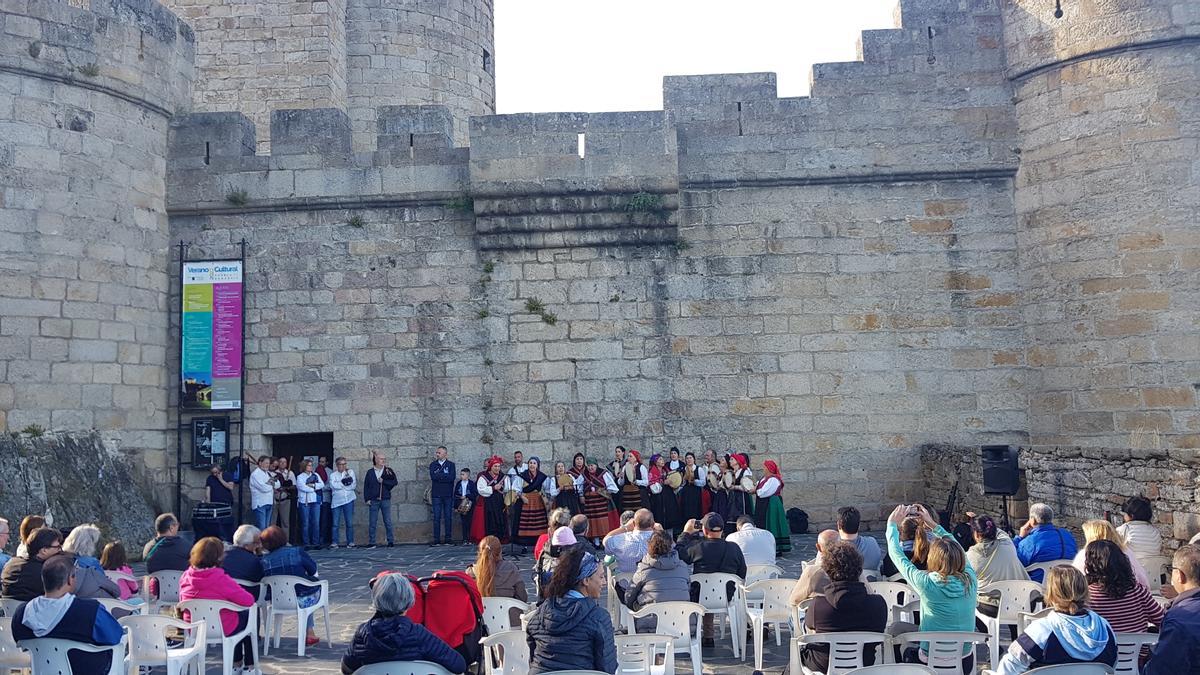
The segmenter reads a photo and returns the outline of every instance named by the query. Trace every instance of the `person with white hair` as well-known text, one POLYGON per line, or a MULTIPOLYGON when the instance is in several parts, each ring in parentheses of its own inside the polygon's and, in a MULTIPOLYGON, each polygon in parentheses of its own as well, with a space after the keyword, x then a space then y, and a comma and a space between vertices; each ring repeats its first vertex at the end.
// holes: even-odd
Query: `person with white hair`
POLYGON ((239 527, 233 534, 233 546, 227 550, 221 566, 235 580, 255 583, 243 587, 258 599, 262 589, 257 583, 263 578, 263 569, 260 555, 261 545, 259 538, 261 533, 258 527, 246 524, 239 527))
POLYGON ((65 554, 73 556, 76 566, 74 595, 83 598, 103 598, 120 599, 121 592, 117 584, 106 576, 99 561, 95 556, 101 536, 99 528, 93 524, 85 524, 74 527, 65 539, 62 547, 65 554))
MULTIPOLYGON (((1058 527, 1053 524, 1053 510, 1048 504, 1036 503, 1030 507, 1030 516, 1027 522, 1021 526, 1019 536, 1013 540, 1021 563, 1026 566, 1036 563, 1064 559, 1073 559, 1077 552, 1077 544, 1071 532, 1067 529, 1058 527)), ((1030 574, 1031 580, 1040 583, 1044 580, 1042 572, 1038 570, 1030 574)))
POLYGON ((467 664, 461 655, 424 627, 411 621, 405 614, 413 605, 416 599, 411 583, 403 574, 384 572, 371 582, 373 616, 356 630, 354 637, 341 662, 341 673, 349 675, 365 665, 391 661, 426 661, 438 664, 453 673, 464 673, 467 664))

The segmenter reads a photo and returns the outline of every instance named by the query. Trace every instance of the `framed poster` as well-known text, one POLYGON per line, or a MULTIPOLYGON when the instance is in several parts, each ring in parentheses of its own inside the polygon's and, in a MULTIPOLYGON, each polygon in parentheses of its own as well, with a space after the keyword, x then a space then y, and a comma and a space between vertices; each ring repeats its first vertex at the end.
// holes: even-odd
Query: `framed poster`
POLYGON ((182 270, 181 317, 181 372, 180 407, 186 410, 241 410, 242 404, 243 308, 243 263, 239 260, 184 262, 182 270))
POLYGON ((206 468, 216 464, 221 464, 225 461, 228 454, 228 443, 229 417, 199 417, 191 419, 193 454, 192 463, 194 468, 206 468))

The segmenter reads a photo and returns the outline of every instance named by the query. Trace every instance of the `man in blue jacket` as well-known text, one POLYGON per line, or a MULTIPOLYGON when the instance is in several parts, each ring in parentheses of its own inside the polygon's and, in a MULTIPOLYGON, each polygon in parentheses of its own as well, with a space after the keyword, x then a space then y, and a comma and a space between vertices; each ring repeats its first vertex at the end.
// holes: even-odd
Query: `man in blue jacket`
MULTIPOLYGON (((46 593, 21 605, 14 614, 12 622, 12 638, 18 642, 38 638, 60 639, 99 646, 107 646, 119 644, 123 636, 123 629, 109 612, 96 600, 75 597, 75 563, 73 557, 59 554, 51 557, 43 565, 41 574, 46 593)), ((72 671, 78 673, 107 673, 111 666, 112 652, 92 653, 74 650, 68 656, 72 671)))
MULTIPOLYGON (((1027 566, 1035 563, 1066 559, 1071 560, 1077 553, 1077 545, 1073 536, 1069 530, 1055 526, 1052 521, 1053 511, 1050 506, 1043 503, 1035 503, 1030 508, 1030 518, 1020 529, 1019 536, 1013 540, 1021 563, 1027 566)), ((1044 574, 1039 570, 1030 573, 1031 580, 1042 584, 1044 574)))
POLYGON ((429 473, 432 484, 431 489, 431 498, 433 514, 433 540, 430 546, 451 545, 452 533, 453 489, 456 476, 455 464, 448 460, 448 452, 445 446, 438 446, 435 452, 435 459, 429 466, 429 473), (445 534, 443 539, 442 535, 443 527, 445 534))
POLYGON ((368 548, 374 548, 376 544, 376 533, 378 514, 382 514, 388 547, 393 547, 394 541, 390 510, 391 490, 397 486, 398 480, 393 470, 386 466, 386 460, 380 453, 373 453, 373 467, 367 471, 364 481, 363 496, 368 505, 368 511, 369 515, 368 548))
POLYGON ((1179 548, 1173 556, 1170 582, 1179 593, 1174 599, 1162 623, 1157 644, 1153 649, 1151 657, 1143 671, 1143 675, 1200 675, 1200 546, 1189 544, 1179 548))

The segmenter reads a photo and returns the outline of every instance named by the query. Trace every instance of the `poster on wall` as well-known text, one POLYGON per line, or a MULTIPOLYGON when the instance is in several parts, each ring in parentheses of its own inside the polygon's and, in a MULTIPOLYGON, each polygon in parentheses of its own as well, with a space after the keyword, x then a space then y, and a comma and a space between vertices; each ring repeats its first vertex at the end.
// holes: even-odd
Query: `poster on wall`
POLYGON ((181 382, 180 399, 182 408, 197 410, 241 410, 243 338, 243 262, 236 260, 226 261, 196 261, 183 263, 181 326, 181 382))
POLYGON ((192 465, 197 468, 206 468, 215 464, 220 464, 224 462, 228 452, 227 447, 229 423, 229 417, 197 417, 192 419, 193 455, 192 465))

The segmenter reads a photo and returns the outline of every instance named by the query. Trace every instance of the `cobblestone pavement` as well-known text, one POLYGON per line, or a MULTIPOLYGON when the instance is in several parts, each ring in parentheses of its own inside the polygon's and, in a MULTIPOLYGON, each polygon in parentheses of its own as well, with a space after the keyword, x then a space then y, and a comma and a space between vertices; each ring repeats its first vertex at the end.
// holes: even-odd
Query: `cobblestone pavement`
MULTIPOLYGON (((305 657, 296 656, 296 624, 294 619, 285 621, 282 644, 262 660, 262 672, 266 675, 308 675, 340 673, 340 660, 357 627, 370 616, 370 594, 366 582, 381 570, 390 569, 426 576, 437 570, 462 570, 473 561, 475 548, 467 546, 439 547, 433 548, 423 545, 398 545, 394 548, 322 550, 312 552, 322 578, 329 580, 331 588, 330 626, 333 646, 324 643, 323 627, 318 614, 316 629, 323 642, 306 651, 305 657)), ((733 658, 728 636, 713 650, 704 650, 704 673, 750 673, 753 669, 753 655, 744 663, 733 658)), ((815 534, 792 537, 793 550, 788 556, 779 559, 779 564, 790 578, 799 577, 800 561, 812 558, 814 550, 815 534)), ((787 664, 786 635, 781 648, 769 641, 764 673, 780 673, 787 664)), ((219 650, 209 647, 208 673, 220 673, 219 650)), ((532 566, 532 556, 527 554, 515 559, 528 579, 532 566)), ((691 664, 684 655, 676 659, 678 673, 691 673, 691 664)))

